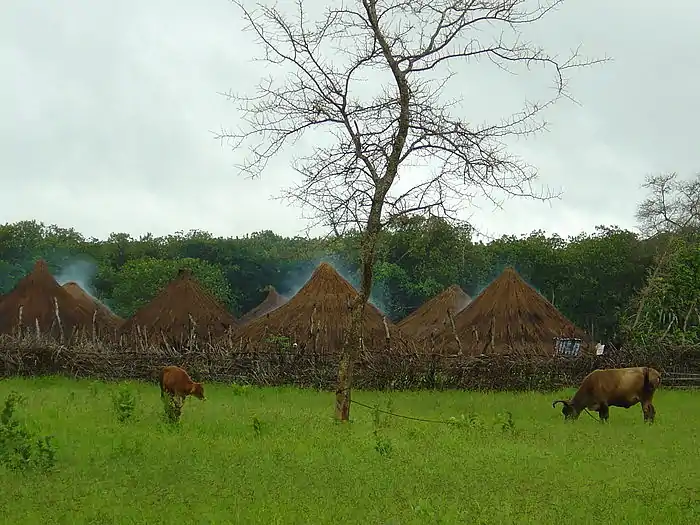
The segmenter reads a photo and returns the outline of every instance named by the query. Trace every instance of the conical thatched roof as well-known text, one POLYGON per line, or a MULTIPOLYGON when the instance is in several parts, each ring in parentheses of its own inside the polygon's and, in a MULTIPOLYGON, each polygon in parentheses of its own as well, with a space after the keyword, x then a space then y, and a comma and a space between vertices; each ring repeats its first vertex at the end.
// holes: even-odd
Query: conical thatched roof
POLYGON ((452 313, 453 318, 468 305, 471 299, 458 285, 454 284, 432 298, 398 323, 397 326, 405 333, 413 337, 419 345, 429 341, 431 337, 450 325, 448 311, 452 313))
MULTIPOLYGON (((279 348, 278 344, 269 339, 282 336, 289 338, 289 344, 297 343, 297 350, 313 353, 335 353, 341 350, 346 339, 351 320, 351 306, 359 293, 331 266, 324 262, 319 265, 305 285, 287 302, 273 311, 240 327, 236 334, 242 350, 254 351, 279 348)), ((373 305, 368 303, 364 313, 363 338, 365 351, 388 351, 405 352, 413 348, 412 342, 373 305), (389 335, 389 343, 387 346, 387 330, 389 335)))
POLYGON ((123 319, 111 311, 107 306, 97 299, 88 294, 83 288, 79 286, 76 282, 70 281, 61 286, 87 310, 91 313, 97 311, 97 315, 102 317, 108 323, 115 328, 119 327, 123 323, 123 319))
POLYGON ((244 324, 269 313, 286 303, 288 298, 279 294, 274 287, 270 285, 266 288, 268 292, 266 297, 262 302, 238 319, 240 324, 244 324))
MULTIPOLYGON (((49 271, 47 263, 43 260, 38 260, 31 272, 18 282, 14 289, 4 296, 0 304, 0 333, 16 333, 19 323, 21 306, 21 325, 23 330, 35 331, 37 320, 41 334, 59 337, 61 326, 66 340, 70 339, 79 328, 92 330, 93 314, 82 306, 75 298, 59 285, 49 271), (56 305, 58 305, 59 324, 56 314, 56 305)), ((96 321, 96 327, 99 332, 110 327, 99 315, 96 321)))
MULTIPOLYGON (((578 337, 586 341, 586 335, 576 327, 545 298, 523 280, 514 269, 509 267, 466 307, 455 317, 455 327, 464 354, 473 355, 489 354, 540 355, 551 356, 555 353, 553 337, 578 337)), ((444 353, 457 353, 459 349, 453 331, 446 327, 435 340, 444 353)))
POLYGON ((206 339, 223 335, 232 327, 236 325, 236 320, 217 299, 199 284, 188 269, 180 269, 178 274, 152 301, 145 305, 123 323, 120 330, 122 335, 131 336, 137 333, 137 326, 153 343, 160 344, 165 339, 175 344, 187 341, 193 328, 197 337, 206 339))

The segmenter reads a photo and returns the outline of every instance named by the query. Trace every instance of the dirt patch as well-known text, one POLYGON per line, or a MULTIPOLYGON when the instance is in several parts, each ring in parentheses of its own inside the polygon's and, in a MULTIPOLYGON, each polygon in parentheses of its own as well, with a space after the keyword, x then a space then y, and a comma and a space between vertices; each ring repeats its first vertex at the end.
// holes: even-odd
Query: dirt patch
MULTIPOLYGON (((509 267, 466 307, 455 318, 456 333, 461 343, 462 352, 469 355, 537 355, 550 356, 554 354, 554 337, 578 337, 584 340, 584 345, 588 342, 586 334, 578 328, 560 312, 544 297, 522 279, 514 269, 509 267)), ((436 339, 437 348, 446 353, 458 353, 459 348, 453 331, 446 327, 436 339)))
MULTIPOLYGON (((324 262, 319 265, 305 285, 285 304, 241 327, 236 333, 236 338, 242 351, 267 350, 286 344, 297 344, 296 350, 317 353, 335 353, 342 349, 351 321, 351 306, 359 293, 330 265, 324 262), (286 341, 279 338, 288 338, 286 341)), ((364 348, 369 351, 405 352, 413 348, 413 341, 406 336, 372 304, 368 304, 364 313, 363 334, 364 348)))

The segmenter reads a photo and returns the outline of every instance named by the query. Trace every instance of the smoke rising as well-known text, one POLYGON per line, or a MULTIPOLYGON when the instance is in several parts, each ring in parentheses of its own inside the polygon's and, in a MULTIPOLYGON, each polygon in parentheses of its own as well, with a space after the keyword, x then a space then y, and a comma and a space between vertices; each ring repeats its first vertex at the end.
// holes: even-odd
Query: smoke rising
MULTIPOLYGON (((291 274, 288 278, 283 281, 281 286, 286 291, 280 292, 290 298, 294 295, 306 284, 317 267, 323 262, 325 262, 332 266, 338 273, 342 277, 348 281, 358 293, 360 285, 358 272, 351 270, 350 266, 337 256, 327 255, 316 259, 304 262, 304 268, 291 274)), ((376 297, 374 286, 369 302, 379 309, 385 315, 389 315, 382 301, 376 297)))
POLYGON ((71 281, 76 283, 89 295, 94 299, 97 299, 92 283, 98 269, 96 264, 92 261, 86 258, 80 258, 72 261, 66 266, 62 268, 60 272, 54 277, 57 282, 61 286, 71 281))

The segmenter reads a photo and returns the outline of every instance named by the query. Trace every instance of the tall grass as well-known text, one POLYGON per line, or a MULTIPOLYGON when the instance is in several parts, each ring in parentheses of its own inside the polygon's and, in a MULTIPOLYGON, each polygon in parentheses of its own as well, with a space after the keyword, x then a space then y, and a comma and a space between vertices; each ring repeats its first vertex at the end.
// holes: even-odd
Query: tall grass
POLYGON ((165 423, 157 385, 134 382, 120 384, 49 377, 33 379, 12 379, 0 381, 0 402, 13 390, 27 398, 16 414, 37 434, 54 436, 56 463, 52 471, 9 471, 0 466, 0 506, 5 524, 108 523, 383 524, 596 524, 700 523, 699 394, 661 390, 656 394, 657 422, 652 426, 643 424, 641 408, 612 409, 608 426, 599 424, 584 414, 574 423, 564 423, 560 410, 551 408, 551 400, 560 395, 449 392, 355 393, 356 400, 401 414, 444 420, 455 417, 453 425, 405 420, 354 405, 352 425, 338 425, 332 418, 333 394, 289 388, 248 388, 206 384, 207 401, 187 399, 179 425, 165 423))

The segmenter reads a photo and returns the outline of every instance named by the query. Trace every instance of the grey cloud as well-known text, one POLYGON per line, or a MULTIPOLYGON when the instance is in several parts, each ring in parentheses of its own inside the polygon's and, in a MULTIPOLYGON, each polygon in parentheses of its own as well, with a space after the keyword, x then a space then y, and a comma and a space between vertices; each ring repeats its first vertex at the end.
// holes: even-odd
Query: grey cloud
MULTIPOLYGON (((0 62, 6 81, 0 84, 0 171, 5 192, 0 222, 32 218, 76 228, 89 235, 104 237, 111 231, 163 234, 182 229, 197 228, 228 236, 264 229, 294 235, 304 227, 298 211, 268 199, 295 176, 286 157, 279 158, 261 180, 250 180, 237 176, 232 166, 240 157, 214 141, 208 131, 237 124, 233 108, 215 92, 252 86, 264 69, 249 60, 257 50, 251 34, 242 32, 243 23, 235 5, 227 1, 122 2, 110 5, 78 0, 50 3, 33 0, 6 5, 0 18, 0 62)), ((570 2, 528 34, 533 39, 563 53, 582 42, 584 53, 613 55, 615 62, 575 73, 571 88, 583 107, 563 103, 547 114, 552 131, 513 147, 540 169, 542 182, 565 191, 563 200, 550 205, 518 201, 507 202, 504 210, 495 212, 486 204, 472 212, 477 226, 490 234, 527 232, 536 227, 569 235, 605 222, 634 227, 634 205, 642 196, 639 186, 645 173, 669 170, 691 173, 697 169, 692 116, 697 112, 697 23, 700 7, 688 1, 669 3, 660 20, 658 12, 631 0, 570 2)), ((489 66, 464 67, 451 89, 459 90, 471 104, 464 109, 470 119, 494 118, 519 108, 525 96, 541 93, 549 78, 537 73, 511 79, 489 66)))

